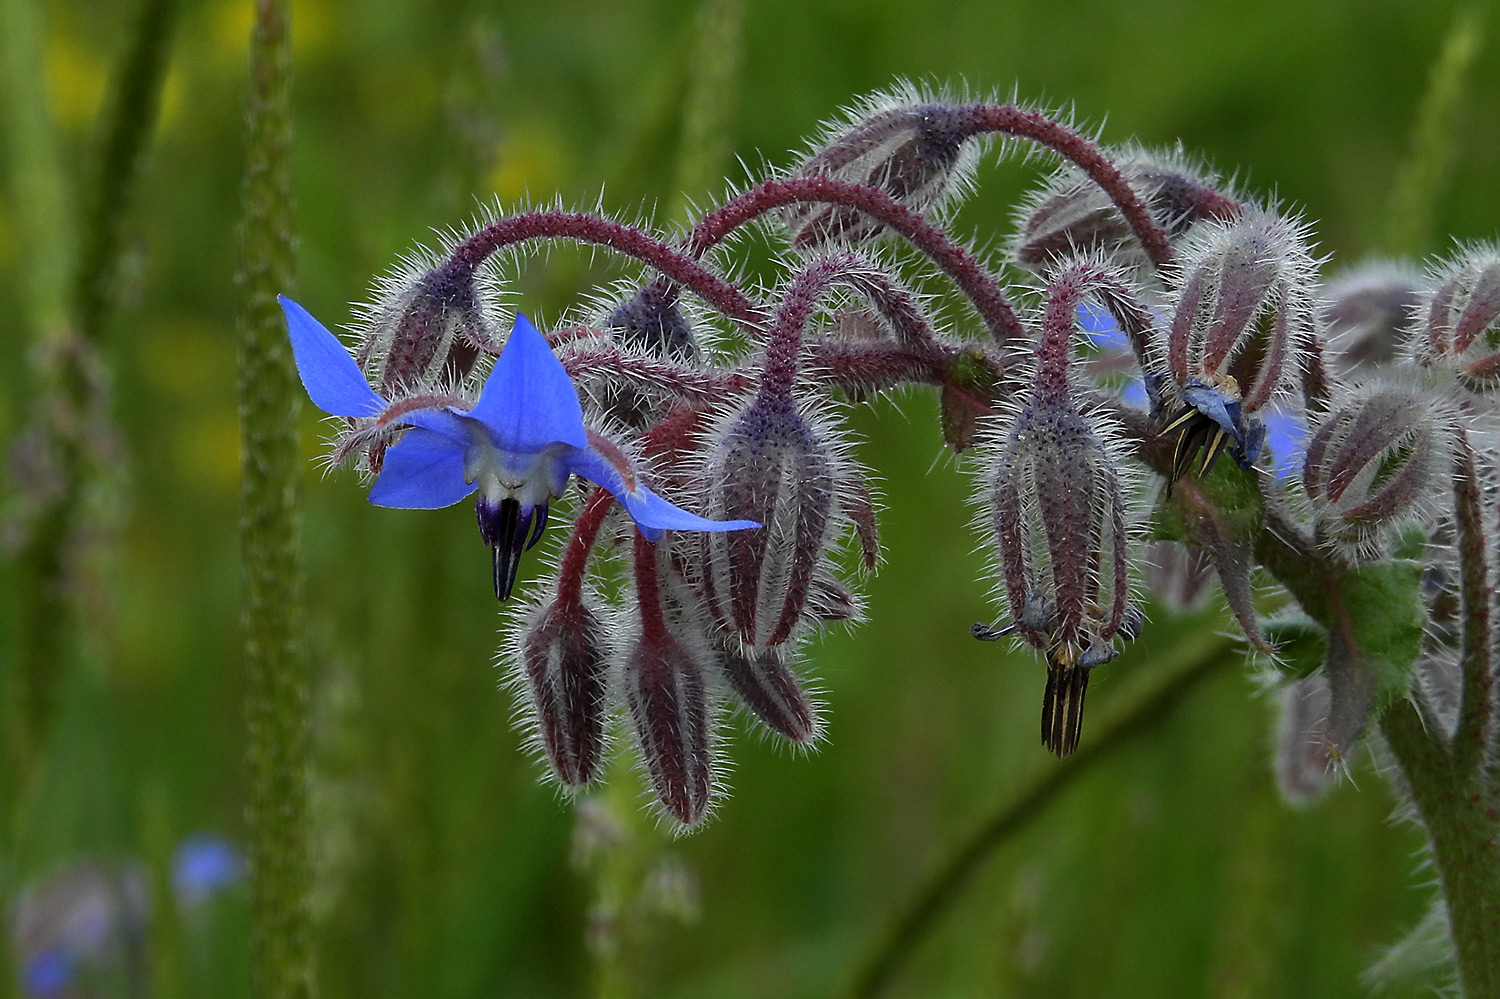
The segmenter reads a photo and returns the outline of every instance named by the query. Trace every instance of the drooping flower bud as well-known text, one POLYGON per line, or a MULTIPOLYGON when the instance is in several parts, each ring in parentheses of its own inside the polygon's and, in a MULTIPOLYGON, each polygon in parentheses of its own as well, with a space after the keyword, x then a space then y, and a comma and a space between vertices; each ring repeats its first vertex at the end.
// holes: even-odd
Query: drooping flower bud
POLYGON ((1321 533, 1352 557, 1378 552, 1382 533, 1432 509, 1451 484, 1453 411, 1442 397, 1406 387, 1376 383, 1354 389, 1315 428, 1309 440, 1303 467, 1303 483, 1318 512, 1321 533))
MULTIPOLYGON (((1144 264, 1149 260, 1123 215, 1100 186, 1071 163, 1055 173, 1018 213, 1018 233, 1012 246, 1015 260, 1036 271, 1080 252, 1098 251, 1123 264, 1144 264)), ((1178 241, 1194 224, 1207 218, 1230 219, 1243 209, 1219 178, 1188 162, 1180 153, 1127 149, 1118 152, 1114 163, 1148 207, 1154 219, 1172 241, 1178 241)))
POLYGON ((535 733, 557 779, 566 787, 580 787, 597 778, 604 757, 609 641, 600 611, 579 594, 571 594, 534 609, 522 622, 516 642, 521 677, 535 713, 535 733))
POLYGON ((376 391, 388 399, 441 391, 452 392, 468 378, 483 352, 497 352, 480 304, 471 266, 451 261, 417 274, 414 267, 387 279, 376 300, 365 308, 362 342, 356 357, 376 391))
POLYGON ((1326 351, 1339 374, 1346 377, 1384 367, 1397 359, 1420 314, 1423 284, 1419 275, 1411 268, 1397 263, 1380 261, 1356 267, 1330 281, 1322 290, 1322 316, 1330 349, 1326 351))
MULTIPOLYGON (((1112 427, 1081 412, 1073 402, 1068 373, 1070 341, 1075 328, 1076 309, 1092 271, 1086 265, 1062 272, 1050 286, 1034 388, 998 443, 999 456, 989 468, 982 497, 1012 622, 1007 629, 1046 655, 1049 670, 1042 717, 1042 741, 1060 757, 1075 751, 1081 729, 1082 704, 1091 670, 1116 657, 1115 637, 1131 638, 1140 626, 1129 595, 1130 521, 1112 427)), ((977 638, 998 637, 999 632, 976 633, 977 638)))
MULTIPOLYGON (((827 176, 880 189, 919 214, 928 211, 962 187, 979 155, 969 121, 962 110, 907 88, 900 93, 873 96, 851 111, 845 122, 832 125, 807 158, 790 172, 792 176, 827 176)), ((883 227, 855 209, 836 205, 810 204, 789 209, 783 214, 793 245, 803 249, 815 248, 836 240, 860 242, 877 236, 883 227)))
POLYGON ((659 279, 642 287, 633 297, 616 307, 607 318, 607 326, 615 332, 622 344, 652 356, 678 361, 697 361, 702 353, 691 324, 682 311, 679 286, 659 279))
POLYGON ((766 526, 760 530, 741 532, 741 538, 704 539, 704 596, 717 621, 746 646, 757 649, 787 643, 801 619, 817 572, 829 547, 836 519, 841 516, 839 499, 841 456, 830 436, 826 419, 791 398, 761 393, 730 418, 712 446, 705 478, 707 515, 752 519, 766 526))
POLYGON ((1426 301, 1418 336, 1413 339, 1413 352, 1419 364, 1455 371, 1462 386, 1472 392, 1491 392, 1500 387, 1500 251, 1490 246, 1479 246, 1463 252, 1434 274, 1434 289, 1426 301))
POLYGON ((1173 296, 1169 351, 1170 372, 1179 386, 1195 381, 1217 388, 1229 376, 1242 387, 1242 409, 1249 414, 1261 409, 1297 370, 1300 352, 1312 337, 1316 313, 1315 288, 1316 264, 1301 225, 1269 211, 1253 210, 1228 223, 1198 227, 1182 247, 1181 278, 1173 296))
POLYGON ((732 642, 718 651, 718 661, 722 675, 750 712, 774 732, 794 742, 805 743, 815 740, 821 729, 815 706, 792 667, 788 651, 783 646, 757 650, 735 648, 732 642))

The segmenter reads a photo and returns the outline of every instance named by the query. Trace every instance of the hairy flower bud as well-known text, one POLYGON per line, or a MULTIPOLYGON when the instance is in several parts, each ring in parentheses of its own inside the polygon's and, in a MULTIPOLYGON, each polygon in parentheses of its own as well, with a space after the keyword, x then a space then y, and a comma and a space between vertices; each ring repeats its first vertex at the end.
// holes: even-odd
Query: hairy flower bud
POLYGON ((1090 670, 1115 658, 1114 637, 1129 637, 1128 526, 1124 489, 1104 436, 1087 418, 1071 408, 1034 404, 1023 410, 1008 435, 990 475, 986 496, 999 570, 1011 616, 1010 630, 1047 656, 1049 671, 1042 726, 1043 741, 1056 755, 1067 756, 1076 749, 1081 728, 1082 705, 1090 670))
POLYGON ((597 778, 603 758, 608 668, 608 634, 599 614, 580 597, 560 598, 531 612, 523 622, 516 642, 521 670, 520 680, 529 694, 535 722, 535 734, 557 779, 566 787, 579 787, 597 778))
POLYGON ((816 740, 820 727, 814 704, 791 666, 791 657, 784 647, 756 650, 734 648, 732 643, 717 652, 721 674, 748 710, 771 730, 793 742, 805 743, 816 740))
POLYGON ((1472 392, 1490 392, 1500 387, 1500 251, 1490 246, 1479 246, 1462 253, 1434 274, 1434 289, 1426 301, 1419 332, 1413 343, 1413 351, 1420 364, 1455 371, 1461 385, 1472 392))
POLYGON ((451 391, 467 379, 482 353, 494 347, 480 304, 471 266, 449 262, 419 274, 408 272, 388 279, 376 302, 366 307, 358 360, 375 389, 388 399, 428 392, 451 391))
POLYGON ((704 595, 714 615, 727 630, 749 648, 781 645, 791 638, 799 622, 840 513, 839 495, 841 458, 828 433, 825 420, 802 409, 794 399, 759 395, 731 418, 713 446, 706 475, 706 516, 754 520, 764 525, 763 529, 739 532, 739 537, 705 538, 704 595))
MULTIPOLYGON (((1148 259, 1123 215, 1100 186, 1071 163, 1055 173, 1018 213, 1018 232, 1011 251, 1018 262, 1036 271, 1083 251, 1100 251, 1123 263, 1145 263, 1148 259)), ((1145 203, 1157 224, 1175 242, 1198 222, 1208 218, 1232 219, 1242 208, 1224 189, 1221 180, 1188 163, 1179 153, 1126 149, 1119 152, 1114 164, 1145 203)))
MULTIPOLYGON (((878 188, 916 212, 926 212, 961 187, 978 158, 972 131, 960 109, 923 96, 911 87, 902 93, 875 96, 851 111, 847 123, 832 126, 808 157, 791 171, 792 176, 826 176, 878 188)), ((883 226, 850 207, 810 203, 783 212, 793 245, 803 249, 821 246, 833 240, 860 242, 878 235, 883 226)))
POLYGON ((670 630, 645 626, 625 656, 623 676, 625 701, 653 792, 669 814, 684 825, 692 825, 705 816, 712 800, 714 786, 710 711, 706 693, 703 658, 693 642, 684 642, 670 630))
POLYGON ((1316 266, 1302 225, 1269 211, 1249 210, 1233 221, 1197 226, 1181 246, 1180 275, 1170 303, 1171 322, 1168 355, 1170 374, 1179 388, 1199 384, 1221 392, 1234 385, 1244 414, 1258 412, 1297 374, 1302 356, 1314 335, 1316 316, 1315 284, 1316 266))
POLYGON ((1349 555, 1370 554, 1379 550, 1380 533, 1429 511, 1451 483, 1453 411, 1441 397, 1411 389, 1377 384, 1355 389, 1318 424, 1310 437, 1303 467, 1303 483, 1318 512, 1321 531, 1349 555))
POLYGON ((614 331, 622 344, 652 356, 677 361, 696 361, 701 357, 702 351, 689 321, 682 311, 678 285, 659 280, 644 286, 630 299, 613 309, 607 318, 607 326, 614 331))
POLYGON ((1339 374, 1346 376, 1381 368, 1397 360, 1401 348, 1420 314, 1423 285, 1419 276, 1410 268, 1396 263, 1377 262, 1354 268, 1331 281, 1322 290, 1322 314, 1329 346, 1328 354, 1339 374))

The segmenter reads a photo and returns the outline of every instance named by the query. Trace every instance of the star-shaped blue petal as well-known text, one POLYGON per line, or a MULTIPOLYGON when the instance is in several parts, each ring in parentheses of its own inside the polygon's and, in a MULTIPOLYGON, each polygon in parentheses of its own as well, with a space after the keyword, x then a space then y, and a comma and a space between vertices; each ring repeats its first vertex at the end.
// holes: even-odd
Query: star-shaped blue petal
MULTIPOLYGON (((445 406, 398 412, 389 423, 408 427, 402 439, 386 451, 381 472, 369 496, 374 505, 407 509, 434 509, 448 506, 476 493, 482 533, 494 549, 496 590, 502 600, 509 594, 519 553, 534 544, 546 519, 548 503, 561 494, 573 473, 601 485, 620 501, 645 537, 656 541, 665 530, 728 531, 760 527, 753 521, 713 521, 681 509, 646 488, 590 446, 576 389, 543 337, 525 317, 518 314, 513 331, 472 409, 445 406)), ((390 403, 373 390, 343 344, 294 301, 281 297, 299 374, 312 401, 331 416, 379 417, 390 403)))

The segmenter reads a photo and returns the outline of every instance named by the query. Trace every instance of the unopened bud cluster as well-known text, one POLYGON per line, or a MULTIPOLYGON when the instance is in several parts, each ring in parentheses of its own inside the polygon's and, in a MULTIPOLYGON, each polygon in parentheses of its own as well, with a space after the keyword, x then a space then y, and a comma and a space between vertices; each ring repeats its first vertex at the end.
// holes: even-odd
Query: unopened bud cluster
MULTIPOLYGON (((1453 464, 1473 441, 1486 470, 1483 397, 1500 384, 1500 251, 1472 247, 1426 272, 1392 263, 1326 282, 1310 227, 1177 154, 1100 147, 1064 122, 1030 109, 905 88, 861 103, 792 167, 751 185, 681 235, 578 212, 538 211, 487 220, 437 259, 387 286, 362 323, 355 357, 388 410, 342 423, 333 457, 363 456, 372 473, 403 434, 442 434, 449 419, 476 415, 481 378, 501 349, 501 309, 473 279, 486 257, 571 238, 644 263, 553 327, 548 341, 578 392, 547 404, 580 408, 587 435, 504 459, 598 482, 571 502, 573 522, 548 572, 516 575, 519 554, 540 536, 547 504, 495 506, 496 593, 526 592, 504 655, 535 741, 557 783, 570 790, 600 780, 617 745, 631 746, 665 815, 684 828, 698 823, 724 795, 724 719, 737 709, 778 738, 806 747, 824 734, 823 708, 809 679, 807 647, 830 626, 861 620, 860 574, 879 563, 875 509, 845 408, 906 385, 940 393, 947 442, 970 462, 978 524, 996 583, 1001 620, 972 629, 979 638, 1010 636, 1046 661, 1041 741, 1060 757, 1079 748, 1088 680, 1141 632, 1147 609, 1199 607, 1218 580, 1249 640, 1264 649, 1251 580, 1258 540, 1269 522, 1338 572, 1451 522, 1453 464), (947 208, 972 190, 973 166, 987 149, 1006 155, 1042 147, 1065 160, 1018 209, 1015 235, 972 242, 1007 249, 986 259, 946 228, 947 208), (769 222, 781 266, 762 279, 715 246, 739 227, 769 222), (932 309, 926 290, 940 286, 973 308, 932 309), (1111 337, 1130 352, 1098 365, 1096 344, 1111 337), (1025 281, 1040 293, 1018 298, 1009 289, 1025 281)), ((1329 684, 1319 671, 1283 698, 1296 732, 1277 752, 1302 768, 1288 792, 1305 797, 1319 783, 1306 767, 1330 757, 1322 714, 1340 718, 1339 751, 1364 720, 1346 701, 1347 675, 1329 684)))

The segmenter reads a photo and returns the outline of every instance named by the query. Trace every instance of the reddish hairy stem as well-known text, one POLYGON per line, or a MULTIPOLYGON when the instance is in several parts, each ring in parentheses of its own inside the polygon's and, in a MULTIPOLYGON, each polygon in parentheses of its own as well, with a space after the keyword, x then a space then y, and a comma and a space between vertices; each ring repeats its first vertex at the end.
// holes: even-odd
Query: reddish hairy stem
POLYGON ((634 539, 634 574, 644 636, 649 640, 660 642, 667 639, 667 630, 662 606, 655 544, 648 540, 637 530, 634 539))
POLYGON ((575 522, 561 562, 557 593, 559 602, 575 603, 579 600, 589 557, 605 518, 614 500, 610 493, 602 487, 596 487, 590 494, 575 522))
POLYGON ((456 265, 475 268, 492 253, 505 246, 537 239, 563 238, 604 246, 648 264, 682 285, 731 318, 752 324, 761 318, 761 311, 737 286, 704 267, 697 260, 638 229, 591 214, 559 211, 525 213, 501 219, 481 229, 454 250, 451 260, 456 265))
POLYGON ((877 188, 819 176, 764 181, 700 220, 688 238, 687 252, 696 259, 736 229, 782 206, 805 202, 831 203, 860 210, 903 236, 953 279, 1003 347, 1024 337, 1023 325, 994 277, 974 257, 942 230, 877 188))
POLYGON ((966 109, 975 133, 994 132, 1032 140, 1057 152, 1084 172, 1104 191, 1124 217, 1149 257, 1159 270, 1171 264, 1174 255, 1165 233, 1152 216, 1149 209, 1122 174, 1094 142, 1041 113, 1012 106, 974 105, 966 109))

